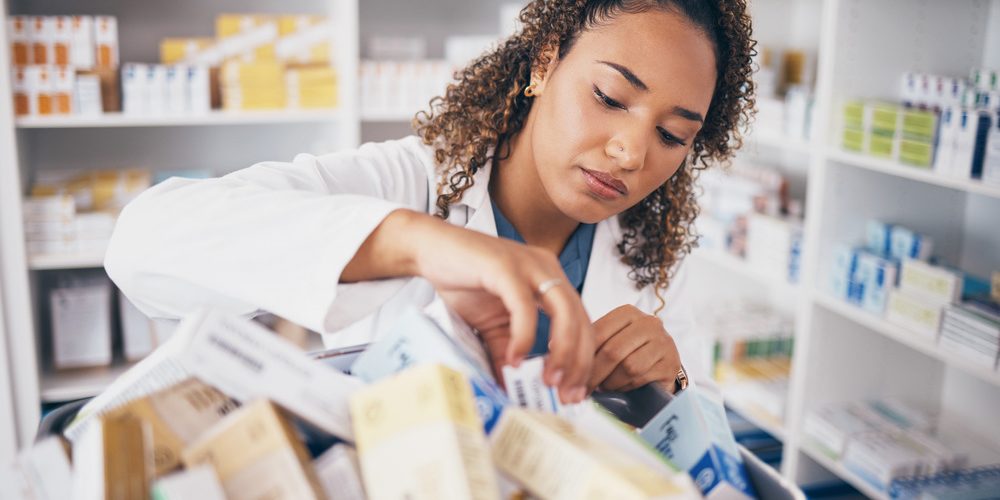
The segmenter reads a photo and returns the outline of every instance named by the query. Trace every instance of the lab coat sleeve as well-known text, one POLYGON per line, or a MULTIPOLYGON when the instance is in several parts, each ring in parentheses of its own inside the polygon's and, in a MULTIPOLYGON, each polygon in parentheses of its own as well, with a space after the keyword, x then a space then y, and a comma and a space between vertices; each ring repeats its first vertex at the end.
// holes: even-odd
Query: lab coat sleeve
POLYGON ((400 288, 405 280, 357 284, 338 284, 340 275, 361 244, 389 213, 402 207, 427 212, 432 164, 412 137, 409 147, 402 141, 366 145, 356 150, 320 156, 299 155, 290 163, 264 162, 216 179, 193 180, 173 178, 151 188, 127 205, 120 215, 105 258, 105 269, 116 284, 141 311, 153 318, 178 318, 206 306, 248 316, 265 310, 322 333, 333 332, 368 315, 400 288))
POLYGON ((659 314, 665 329, 675 341, 681 360, 690 380, 705 385, 713 385, 709 370, 711 365, 710 358, 709 344, 698 334, 689 291, 687 289, 687 281, 689 272, 686 265, 682 264, 678 269, 669 287, 664 295, 665 306, 659 314))

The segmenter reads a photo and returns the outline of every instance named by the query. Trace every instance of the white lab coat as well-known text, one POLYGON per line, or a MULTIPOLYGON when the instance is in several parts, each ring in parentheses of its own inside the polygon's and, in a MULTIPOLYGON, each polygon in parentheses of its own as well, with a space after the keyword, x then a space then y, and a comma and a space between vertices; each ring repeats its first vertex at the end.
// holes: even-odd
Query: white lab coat
MULTIPOLYGON (((195 180, 172 178, 146 191, 122 210, 104 260, 107 273, 137 308, 154 319, 176 319, 205 305, 240 314, 273 313, 321 333, 329 348, 370 342, 391 326, 403 307, 428 305, 436 294, 428 281, 418 278, 339 284, 339 275, 367 237, 393 209, 404 208, 433 213, 438 179, 432 150, 413 135, 402 140, 365 144, 358 149, 319 156, 300 154, 290 163, 264 162, 216 179, 195 180)), ((598 223, 581 299, 592 321, 621 305, 630 304, 652 314, 658 303, 651 286, 637 291, 614 247, 622 233, 616 216, 598 223)), ((689 375, 697 380, 707 377, 708 351, 695 331, 693 315, 684 291, 684 273, 682 268, 665 295, 666 306, 659 314, 667 331, 674 337, 689 375)), ((476 173, 474 184, 451 211, 448 222, 491 235, 497 235, 488 189, 489 167, 476 173)))

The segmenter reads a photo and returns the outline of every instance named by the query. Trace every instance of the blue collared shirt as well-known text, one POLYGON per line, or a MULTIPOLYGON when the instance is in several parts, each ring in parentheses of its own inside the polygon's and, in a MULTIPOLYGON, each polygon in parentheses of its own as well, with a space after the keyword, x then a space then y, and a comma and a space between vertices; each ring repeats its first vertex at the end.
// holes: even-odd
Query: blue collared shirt
MULTIPOLYGON (((559 261, 569 282, 578 292, 582 292, 592 248, 596 225, 581 223, 573 232, 559 255, 559 261)), ((544 354, 548 352, 550 321, 549 316, 539 309, 535 341, 531 354, 544 354)), ((496 204, 491 200, 498 236, 504 238, 525 243, 523 238, 501 212, 496 204)))

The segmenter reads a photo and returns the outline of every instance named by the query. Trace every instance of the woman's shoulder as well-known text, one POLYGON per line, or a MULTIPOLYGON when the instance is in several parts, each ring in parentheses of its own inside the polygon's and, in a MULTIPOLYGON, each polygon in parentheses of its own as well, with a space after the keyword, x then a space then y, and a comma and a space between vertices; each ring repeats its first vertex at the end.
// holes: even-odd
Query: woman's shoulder
MULTIPOLYGON (((417 168, 432 175, 436 171, 433 149, 429 146, 425 145, 421 139, 413 134, 399 139, 376 142, 367 142, 356 148, 342 150, 315 157, 323 164, 337 164, 341 165, 345 163, 356 164, 360 166, 376 166, 407 169, 417 168)), ((310 155, 301 155, 295 159, 299 160, 310 155)))

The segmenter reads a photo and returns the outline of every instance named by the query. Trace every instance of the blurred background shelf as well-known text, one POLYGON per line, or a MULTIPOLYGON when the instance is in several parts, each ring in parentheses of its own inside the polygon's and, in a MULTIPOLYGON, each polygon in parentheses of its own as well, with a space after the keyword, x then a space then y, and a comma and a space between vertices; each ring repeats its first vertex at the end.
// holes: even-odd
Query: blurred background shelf
POLYGON ((139 116, 120 113, 107 113, 97 116, 75 116, 19 117, 15 120, 17 128, 24 129, 78 128, 156 127, 216 126, 225 125, 257 125, 320 122, 342 120, 344 115, 336 109, 319 110, 238 111, 214 111, 210 113, 198 115, 156 116, 139 116))
POLYGON ((1000 186, 990 185, 977 180, 954 178, 939 174, 929 169, 902 164, 894 161, 836 149, 831 149, 827 153, 830 160, 849 166, 859 168, 916 181, 928 184, 995 198, 1000 198, 1000 186))
POLYGON ((48 372, 42 374, 41 379, 40 398, 42 402, 54 402, 69 401, 96 396, 106 387, 119 376, 133 366, 133 363, 124 363, 107 367, 89 368, 48 372))
POLYGON ((815 300, 816 304, 878 334, 904 345, 995 386, 1000 388, 1000 375, 997 371, 973 365, 960 355, 942 350, 936 343, 925 337, 893 323, 842 300, 823 293, 815 293, 815 300))
POLYGON ((821 465, 830 472, 848 483, 861 492, 870 499, 881 500, 888 500, 889 497, 886 492, 873 486, 869 483, 839 463, 833 460, 821 451, 810 445, 802 446, 802 451, 810 458, 821 465))
POLYGON ((696 249, 690 255, 692 259, 727 270, 732 273, 756 281, 761 284, 775 289, 783 293, 792 293, 799 289, 799 285, 762 271, 750 264, 744 259, 719 250, 709 249, 696 249))
POLYGON ((757 408, 743 403, 738 399, 728 397, 727 394, 734 389, 724 387, 722 388, 727 407, 736 412, 756 426, 769 434, 778 440, 784 442, 786 439, 787 431, 783 422, 777 417, 757 408))
POLYGON ((85 268, 98 268, 103 267, 104 254, 79 254, 77 255, 39 255, 29 256, 28 261, 29 269, 34 270, 82 269, 85 268))
POLYGON ((413 119, 417 112, 408 113, 394 112, 381 112, 363 111, 361 114, 361 119, 363 122, 378 123, 399 123, 408 124, 413 119))
POLYGON ((750 147, 758 146, 777 149, 803 155, 809 154, 814 151, 814 145, 802 139, 790 137, 782 132, 765 128, 758 130, 754 130, 746 139, 746 144, 750 147))

